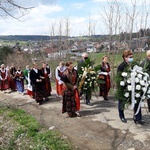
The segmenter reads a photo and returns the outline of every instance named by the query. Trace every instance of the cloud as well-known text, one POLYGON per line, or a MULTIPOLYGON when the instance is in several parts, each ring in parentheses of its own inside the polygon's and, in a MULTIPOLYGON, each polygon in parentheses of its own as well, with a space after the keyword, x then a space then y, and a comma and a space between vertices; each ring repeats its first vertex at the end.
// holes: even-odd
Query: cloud
POLYGON ((84 7, 86 5, 83 3, 74 3, 73 6, 75 9, 80 9, 84 7))
POLYGON ((54 5, 58 3, 58 0, 28 0, 30 1, 24 0, 15 0, 16 3, 22 6, 29 6, 36 7, 41 4, 42 5, 54 5))
MULTIPOLYGON (((130 5, 131 7, 132 3, 134 4, 135 3, 138 5, 142 5, 143 4, 143 0, 90 0, 94 3, 106 3, 106 4, 110 2, 115 2, 122 3, 128 5, 130 5)), ((144 2, 146 5, 150 5, 150 1, 149 0, 145 0, 144 2)))
MULTIPOLYGON (((60 21, 61 20, 62 20, 63 26, 63 33, 65 30, 66 18, 69 18, 69 22, 71 27, 70 36, 77 35, 81 35, 88 34, 88 31, 89 17, 92 24, 96 24, 96 34, 100 34, 101 33, 106 34, 107 30, 103 20, 103 19, 100 17, 105 16, 105 12, 102 10, 102 6, 106 6, 106 10, 108 9, 107 0, 92 0, 84 3, 83 1, 78 3, 73 1, 64 0, 62 4, 62 1, 52 0, 29 0, 31 1, 27 1, 28 4, 32 4, 36 5, 36 7, 30 10, 28 14, 21 18, 20 21, 13 19, 9 17, 5 19, 0 18, 0 25, 1 23, 0 34, 3 35, 14 35, 18 34, 23 35, 34 35, 32 34, 38 35, 42 34, 42 35, 46 34, 49 35, 51 26, 54 24, 57 31, 58 29, 60 21)), ((119 2, 123 1, 121 2, 131 3, 131 0, 118 0, 119 2)), ((27 0, 17 0, 25 3, 26 1, 27 0)), ((128 7, 131 11, 132 11, 132 7, 128 7)), ((122 5, 125 6, 124 8, 130 4, 126 5, 122 5)), ((123 19, 125 14, 122 14, 123 19)), ((122 13, 124 12, 122 8, 122 13)), ((140 13, 139 16, 140 18, 140 13)))
POLYGON ((46 34, 46 31, 48 35, 48 28, 50 24, 51 21, 53 21, 53 14, 57 13, 63 10, 63 8, 57 5, 42 5, 40 4, 39 6, 31 10, 29 14, 26 15, 19 21, 12 18, 6 18, 5 20, 1 18, 0 19, 1 27, 0 34, 3 35, 10 35, 19 34, 23 35, 28 34, 28 35, 37 34, 46 34))

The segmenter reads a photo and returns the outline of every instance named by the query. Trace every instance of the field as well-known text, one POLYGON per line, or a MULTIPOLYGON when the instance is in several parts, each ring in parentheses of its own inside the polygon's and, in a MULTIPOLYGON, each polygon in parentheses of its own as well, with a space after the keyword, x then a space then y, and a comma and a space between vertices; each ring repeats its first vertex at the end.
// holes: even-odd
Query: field
MULTIPOLYGON (((115 69, 123 60, 122 55, 122 53, 116 54, 111 54, 109 55, 105 53, 93 53, 89 54, 89 55, 92 60, 95 60, 95 64, 97 65, 101 63, 102 61, 102 57, 106 55, 108 56, 110 61, 110 65, 114 64, 115 69)), ((133 55, 135 61, 138 60, 143 60, 145 58, 146 54, 146 52, 134 52, 133 55)))

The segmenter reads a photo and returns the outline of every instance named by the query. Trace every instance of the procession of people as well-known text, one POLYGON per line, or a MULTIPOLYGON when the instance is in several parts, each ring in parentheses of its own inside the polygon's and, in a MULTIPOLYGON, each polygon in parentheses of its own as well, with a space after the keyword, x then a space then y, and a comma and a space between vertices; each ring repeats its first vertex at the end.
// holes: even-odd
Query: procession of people
MULTIPOLYGON (((81 117, 80 110, 80 101, 84 96, 84 101, 86 105, 92 106, 92 93, 95 87, 98 87, 100 97, 101 95, 104 99, 104 101, 109 101, 109 91, 111 87, 111 76, 110 78, 111 70, 111 66, 109 62, 109 57, 106 55, 103 56, 101 62, 99 62, 99 73, 95 72, 92 65, 89 63, 91 62, 87 52, 82 54, 82 59, 78 62, 76 66, 70 61, 64 62, 65 61, 60 61, 55 69, 54 75, 55 77, 56 97, 62 98, 62 113, 67 113, 69 117, 81 117), (96 76, 103 82, 97 83, 95 78, 96 76)), ((41 68, 37 63, 33 62, 32 66, 26 65, 24 71, 20 66, 16 67, 13 62, 10 67, 6 67, 3 63, 0 68, 0 90, 5 92, 6 90, 10 90, 10 92, 17 92, 23 95, 27 94, 36 101, 37 104, 42 105, 45 101, 49 101, 53 91, 52 90, 53 86, 51 84, 52 72, 50 67, 47 62, 43 62, 41 68), (26 84, 26 89, 24 88, 26 84)), ((126 50, 123 54, 123 62, 118 66, 117 70, 117 74, 123 73, 126 68, 132 63, 133 59, 133 54, 131 50, 126 50)), ((140 106, 141 104, 139 100, 133 107, 134 112, 133 119, 135 123, 143 125, 141 108, 140 106)), ((122 100, 122 97, 118 97, 118 110, 120 119, 123 123, 127 123, 124 113, 125 105, 128 98, 122 100)), ((147 51, 147 58, 143 61, 141 65, 149 75, 149 67, 144 64, 149 64, 150 58, 150 51, 147 51)), ((147 98, 148 109, 150 113, 150 98, 147 98)), ((117 88, 122 89, 122 85, 118 85, 117 88)))

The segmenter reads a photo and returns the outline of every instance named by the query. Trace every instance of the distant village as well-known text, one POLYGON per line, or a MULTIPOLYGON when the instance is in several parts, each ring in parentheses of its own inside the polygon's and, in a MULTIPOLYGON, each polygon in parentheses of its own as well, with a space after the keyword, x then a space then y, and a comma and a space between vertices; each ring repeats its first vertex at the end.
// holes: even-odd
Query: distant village
POLYGON ((51 39, 53 40, 48 39, 44 40, 28 40, 30 41, 24 40, 26 41, 20 40, 0 40, 0 47, 8 46, 9 47, 13 48, 16 53, 20 53, 22 51, 30 53, 39 52, 37 51, 44 52, 47 56, 47 58, 53 58, 64 57, 68 54, 70 54, 73 56, 81 55, 82 52, 95 53, 105 52, 118 51, 124 50, 129 48, 134 51, 145 51, 149 49, 150 49, 150 45, 147 42, 149 37, 142 37, 140 38, 133 38, 132 41, 120 41, 122 42, 116 41, 111 41, 111 45, 110 42, 107 40, 101 40, 103 39, 96 40, 85 38, 87 39, 82 40, 78 38, 73 38, 65 39, 67 38, 61 39, 51 39))

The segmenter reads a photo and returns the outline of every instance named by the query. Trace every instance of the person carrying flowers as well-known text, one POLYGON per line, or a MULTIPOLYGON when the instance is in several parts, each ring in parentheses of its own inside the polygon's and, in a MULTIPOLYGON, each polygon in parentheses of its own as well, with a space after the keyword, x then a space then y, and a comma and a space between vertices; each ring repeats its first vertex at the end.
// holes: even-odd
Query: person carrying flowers
MULTIPOLYGON (((144 71, 148 73, 150 77, 150 50, 148 50, 146 54, 146 57, 144 61, 142 61, 141 66, 142 66, 144 71)), ((150 98, 147 99, 148 110, 150 113, 150 98)))
MULTIPOLYGON (((140 124, 143 125, 144 123, 142 120, 141 108, 140 105, 141 104, 140 97, 142 97, 143 92, 139 91, 140 85, 140 81, 136 75, 138 74, 137 72, 143 73, 137 65, 132 68, 133 62, 133 54, 131 50, 125 50, 123 53, 122 58, 123 56, 123 62, 118 66, 117 71, 117 91, 116 95, 119 100, 118 101, 118 106, 119 116, 121 120, 123 123, 127 123, 127 121, 124 114, 125 105, 127 104, 131 104, 132 109, 134 110, 134 114, 133 119, 136 124, 140 124)), ((143 89, 144 91, 144 88, 143 89)))
POLYGON ((85 95, 85 104, 90 106, 93 104, 90 102, 91 98, 91 91, 88 85, 88 84, 90 80, 91 79, 85 77, 88 77, 86 73, 87 72, 87 68, 90 67, 88 62, 90 62, 90 59, 88 57, 88 52, 87 54, 86 52, 82 54, 82 59, 78 62, 77 67, 77 71, 79 75, 79 86, 78 84, 80 92, 80 98, 84 93, 85 95), (87 87, 84 87, 84 85, 86 86, 87 84, 87 87), (84 80, 87 79, 87 82, 84 80))

